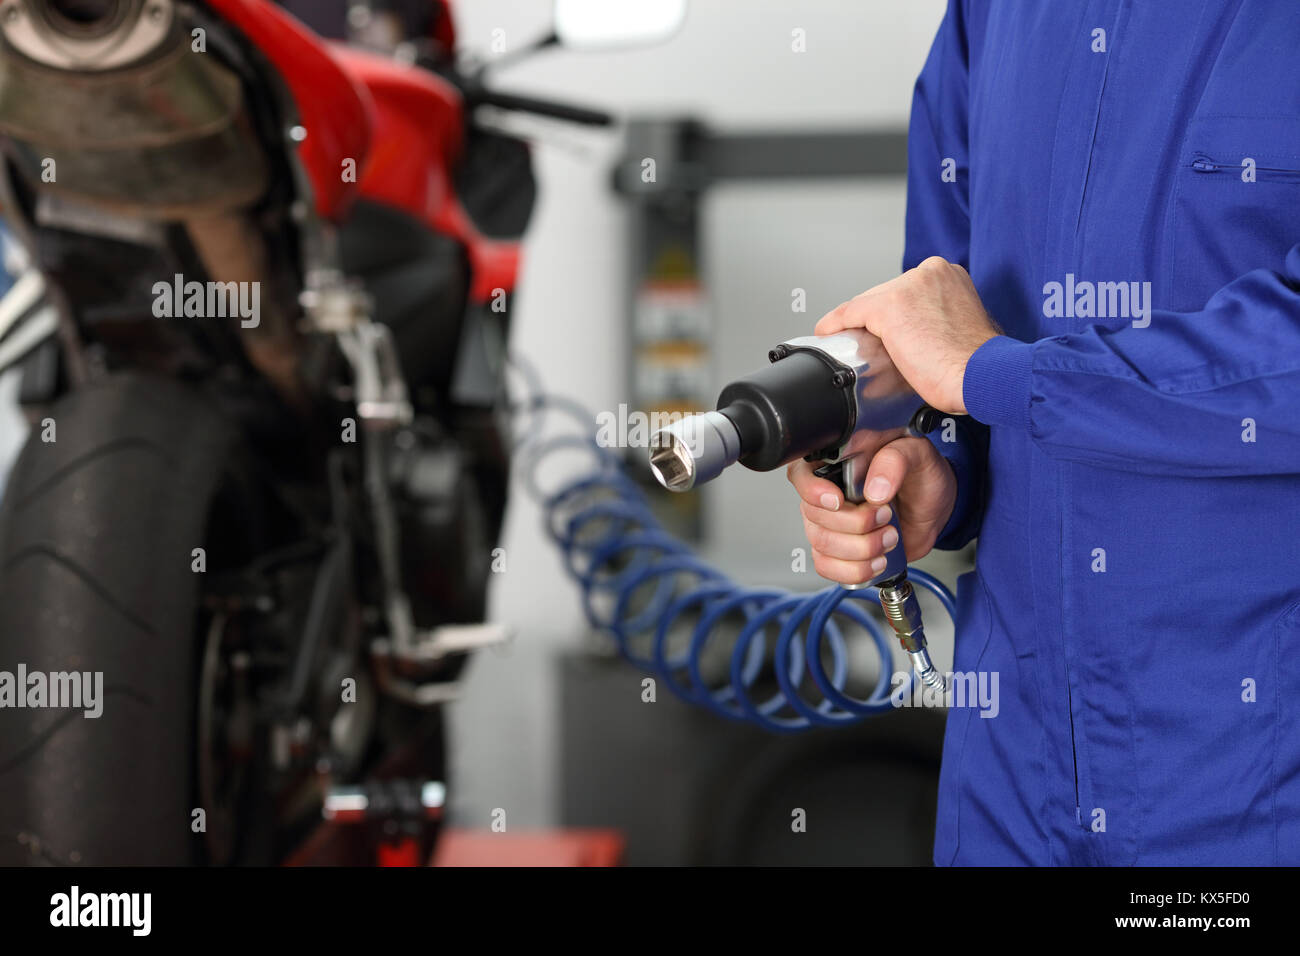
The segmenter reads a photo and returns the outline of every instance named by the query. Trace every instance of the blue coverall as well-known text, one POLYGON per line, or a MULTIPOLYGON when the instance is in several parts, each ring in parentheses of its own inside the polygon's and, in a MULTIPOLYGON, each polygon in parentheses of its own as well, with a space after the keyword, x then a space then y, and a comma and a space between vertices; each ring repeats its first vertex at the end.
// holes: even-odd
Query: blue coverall
POLYGON ((910 125, 906 268, 935 254, 966 265, 988 311, 1006 332, 978 349, 967 367, 958 442, 932 438, 959 475, 959 502, 939 546, 955 548, 978 536, 977 570, 960 579, 955 671, 998 671, 1001 709, 991 720, 969 707, 950 710, 941 772, 935 857, 938 864, 1300 864, 1300 71, 1300 2, 1285 0, 952 0, 916 88, 910 125))

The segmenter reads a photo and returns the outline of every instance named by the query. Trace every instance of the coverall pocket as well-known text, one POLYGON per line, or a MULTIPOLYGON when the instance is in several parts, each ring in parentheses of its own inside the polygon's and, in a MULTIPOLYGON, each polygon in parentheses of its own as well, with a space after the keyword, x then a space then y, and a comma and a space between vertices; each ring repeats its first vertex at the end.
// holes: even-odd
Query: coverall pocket
POLYGON ((1199 310, 1222 287, 1254 269, 1279 269, 1288 251, 1300 240, 1300 117, 1203 116, 1194 120, 1188 130, 1177 164, 1169 239, 1171 307, 1178 312, 1199 310))

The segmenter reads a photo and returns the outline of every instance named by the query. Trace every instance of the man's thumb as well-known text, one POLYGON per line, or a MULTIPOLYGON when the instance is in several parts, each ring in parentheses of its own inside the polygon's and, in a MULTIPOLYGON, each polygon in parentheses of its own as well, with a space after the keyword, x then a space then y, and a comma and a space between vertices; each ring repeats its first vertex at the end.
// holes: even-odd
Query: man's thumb
POLYGON ((864 487, 864 496, 871 504, 883 504, 893 499, 910 474, 919 472, 930 466, 933 448, 928 439, 917 437, 904 437, 891 442, 876 453, 869 467, 864 487))

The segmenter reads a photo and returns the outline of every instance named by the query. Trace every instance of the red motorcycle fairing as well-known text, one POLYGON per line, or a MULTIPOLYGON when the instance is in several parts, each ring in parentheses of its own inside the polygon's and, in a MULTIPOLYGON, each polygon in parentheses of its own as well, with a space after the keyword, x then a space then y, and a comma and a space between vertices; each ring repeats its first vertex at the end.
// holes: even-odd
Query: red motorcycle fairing
POLYGON ((321 216, 333 220, 343 217, 359 186, 343 177, 344 161, 352 158, 360 170, 371 143, 373 106, 365 89, 339 63, 328 46, 300 22, 268 0, 207 0, 209 7, 244 34, 272 64, 288 86, 298 112, 298 121, 308 134, 296 147, 312 187, 316 209, 321 216))
POLYGON ((281 76, 293 97, 306 137, 296 146, 320 216, 336 221, 346 218, 350 202, 360 196, 397 207, 439 232, 456 237, 465 245, 472 269, 471 302, 489 302, 498 290, 513 291, 520 261, 519 242, 492 240, 475 228, 452 189, 452 173, 464 147, 464 106, 458 91, 435 74, 324 40, 269 0, 207 0, 212 9, 241 32, 260 50, 281 76), (354 162, 355 178, 345 175, 349 160, 354 162))
POLYGON ((408 67, 378 55, 337 45, 332 51, 343 67, 368 91, 373 108, 373 132, 370 151, 360 171, 360 195, 404 210, 438 232, 456 237, 466 246, 471 266, 470 301, 477 303, 490 301, 497 289, 512 292, 520 264, 520 245, 517 241, 495 240, 483 235, 473 224, 452 187, 452 172, 461 160, 465 144, 464 105, 459 92, 452 85, 431 72, 408 67))

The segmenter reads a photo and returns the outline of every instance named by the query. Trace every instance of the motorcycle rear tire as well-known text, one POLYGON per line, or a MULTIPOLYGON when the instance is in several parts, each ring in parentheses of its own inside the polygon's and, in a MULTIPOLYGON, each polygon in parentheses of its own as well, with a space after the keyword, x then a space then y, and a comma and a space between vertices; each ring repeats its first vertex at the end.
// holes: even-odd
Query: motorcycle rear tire
POLYGON ((92 719, 76 708, 0 706, 0 865, 185 865, 202 859, 204 836, 195 830, 195 716, 200 576, 193 566, 237 431, 201 391, 176 381, 139 374, 119 374, 61 397, 48 412, 45 426, 36 425, 13 470, 0 507, 0 671, 102 673, 102 715, 92 719))

